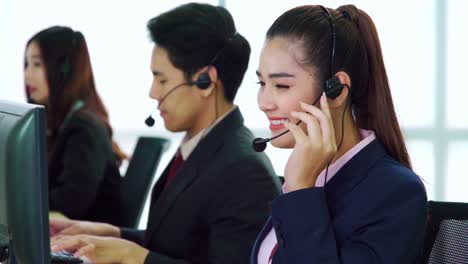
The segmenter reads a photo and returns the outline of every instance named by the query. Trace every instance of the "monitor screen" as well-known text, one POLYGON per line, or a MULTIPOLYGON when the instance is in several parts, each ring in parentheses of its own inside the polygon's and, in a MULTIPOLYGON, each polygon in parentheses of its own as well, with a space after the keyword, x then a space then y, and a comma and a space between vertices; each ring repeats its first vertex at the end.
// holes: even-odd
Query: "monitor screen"
POLYGON ((0 236, 9 241, 9 249, 14 255, 17 263, 50 263, 50 249, 48 219, 47 174, 45 111, 44 107, 30 104, 9 102, 0 100, 0 232, 0 236))

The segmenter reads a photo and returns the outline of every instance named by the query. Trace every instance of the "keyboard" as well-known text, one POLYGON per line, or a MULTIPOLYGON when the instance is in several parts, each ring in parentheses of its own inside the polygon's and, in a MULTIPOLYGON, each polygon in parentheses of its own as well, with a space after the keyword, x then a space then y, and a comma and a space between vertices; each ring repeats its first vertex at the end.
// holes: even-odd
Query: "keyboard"
POLYGON ((84 263, 82 262, 84 261, 79 258, 72 256, 74 255, 70 253, 65 251, 60 251, 58 252, 51 252, 51 263, 54 264, 75 264, 84 263))

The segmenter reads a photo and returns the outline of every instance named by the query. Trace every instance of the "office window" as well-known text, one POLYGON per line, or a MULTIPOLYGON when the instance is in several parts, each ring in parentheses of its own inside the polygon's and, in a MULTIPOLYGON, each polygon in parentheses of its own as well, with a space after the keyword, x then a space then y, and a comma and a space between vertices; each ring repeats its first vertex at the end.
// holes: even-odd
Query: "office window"
POLYGON ((416 139, 408 141, 408 149, 411 159, 414 171, 420 176, 425 185, 428 197, 434 197, 435 193, 435 169, 434 152, 434 148, 432 142, 427 140, 418 140, 416 139))
MULTIPOLYGON (((466 48, 468 45, 468 37, 466 33, 466 27, 468 20, 465 12, 468 8, 468 2, 461 0, 446 1, 448 2, 448 28, 447 47, 448 57, 447 72, 448 76, 447 81, 448 93, 447 102, 447 118, 449 129, 462 129, 466 132, 468 131, 468 111, 466 103, 468 96, 468 90, 463 77, 466 76, 468 56, 468 52, 466 48)), ((468 133, 465 132, 465 137, 468 138, 468 133)))
POLYGON ((446 106, 446 111, 444 111, 444 128, 441 132, 445 140, 442 143, 445 148, 443 151, 447 156, 445 172, 446 172, 446 182, 443 186, 446 200, 459 201, 468 202, 468 196, 464 187, 468 185, 468 179, 465 166, 468 160, 468 111, 466 107, 466 98, 468 98, 468 89, 462 84, 468 58, 468 51, 465 49, 468 44, 468 38, 465 33, 468 19, 463 11, 468 8, 468 2, 460 0, 447 1, 447 9, 446 13, 447 23, 447 29, 445 41, 447 49, 447 65, 446 94, 443 98, 446 101, 441 103, 446 106))
POLYGON ((468 157, 468 140, 462 141, 455 140, 449 143, 447 175, 448 175, 446 180, 447 182, 445 186, 446 200, 453 201, 468 202, 467 187, 468 179, 468 174, 466 168, 468 157))

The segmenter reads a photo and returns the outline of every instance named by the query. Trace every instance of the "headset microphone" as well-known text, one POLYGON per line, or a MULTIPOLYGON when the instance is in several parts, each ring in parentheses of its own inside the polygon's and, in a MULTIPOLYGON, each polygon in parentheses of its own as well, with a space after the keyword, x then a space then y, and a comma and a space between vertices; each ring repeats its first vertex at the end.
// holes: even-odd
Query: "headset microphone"
POLYGON ((173 88, 166 94, 164 96, 160 101, 157 108, 151 113, 145 121, 145 124, 150 127, 151 127, 154 125, 155 121, 153 117, 152 116, 156 110, 159 110, 161 105, 168 96, 178 88, 184 86, 182 85, 187 85, 192 83, 181 83, 173 88))
POLYGON ((145 121, 145 123, 148 127, 152 127, 154 125, 155 121, 153 117, 152 116, 157 109, 155 109, 148 117, 145 121))
MULTIPOLYGON (((270 138, 255 138, 252 143, 252 145, 253 149, 257 152, 263 152, 266 148, 268 142, 270 142, 270 141, 280 137, 289 132, 291 130, 287 130, 282 132, 281 133, 270 138)), ((321 96, 321 95, 311 104, 314 105, 320 100, 321 96)), ((295 124, 298 125, 301 123, 301 120, 300 120, 295 124)))
POLYGON ((150 127, 154 126, 155 121, 153 117, 152 116, 156 110, 159 110, 162 104, 169 95, 180 87, 184 86, 185 85, 195 85, 200 89, 207 89, 211 83, 211 81, 210 76, 206 73, 205 73, 200 74, 200 75, 196 81, 182 83, 174 87, 166 94, 164 96, 160 101, 157 108, 151 113, 145 121, 145 124, 150 127))

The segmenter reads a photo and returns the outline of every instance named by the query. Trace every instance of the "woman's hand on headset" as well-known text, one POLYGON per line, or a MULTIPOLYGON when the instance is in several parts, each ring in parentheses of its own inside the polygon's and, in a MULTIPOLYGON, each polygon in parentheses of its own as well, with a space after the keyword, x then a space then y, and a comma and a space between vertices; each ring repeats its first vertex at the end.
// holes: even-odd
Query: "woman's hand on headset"
POLYGON ((307 134, 297 125, 291 122, 284 125, 288 128, 293 135, 295 140, 295 146, 293 151, 287 162, 285 170, 285 179, 287 191, 294 191, 314 187, 319 174, 324 170, 336 151, 337 148, 335 138, 333 124, 327 99, 325 94, 322 94, 320 101, 321 109, 309 104, 300 103, 302 112, 292 112, 291 115, 305 123, 307 134))

